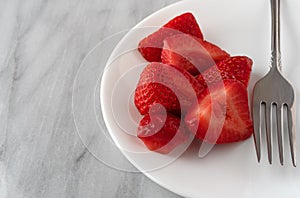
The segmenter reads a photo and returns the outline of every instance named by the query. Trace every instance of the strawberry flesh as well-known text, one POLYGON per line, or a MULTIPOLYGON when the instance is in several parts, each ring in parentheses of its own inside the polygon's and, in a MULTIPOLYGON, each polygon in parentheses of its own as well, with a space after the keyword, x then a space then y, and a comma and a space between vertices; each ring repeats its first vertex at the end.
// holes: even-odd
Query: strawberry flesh
POLYGON ((189 13, 185 13, 181 15, 174 18, 157 31, 148 36, 142 40, 141 40, 139 44, 138 49, 141 54, 147 61, 152 62, 161 62, 161 53, 163 46, 163 42, 165 38, 178 34, 182 33, 194 36, 198 38, 203 39, 203 36, 201 31, 193 14, 189 13))
POLYGON ((185 112, 193 103, 197 101, 198 95, 202 92, 203 88, 197 80, 190 74, 186 71, 182 69, 173 67, 165 64, 153 62, 148 65, 141 74, 139 82, 135 91, 134 101, 137 108, 142 115, 144 115, 148 113, 152 105, 158 104, 162 105, 166 111, 180 116, 181 111, 185 112))
POLYGON ((253 127, 249 112, 247 90, 245 86, 241 82, 234 80, 223 80, 203 92, 199 98, 198 102, 189 110, 185 118, 185 123, 191 132, 195 133, 196 137, 206 142, 219 144, 235 142, 244 140, 250 137, 253 132, 253 127))
POLYGON ((251 59, 245 56, 234 56, 236 57, 231 57, 220 62, 215 66, 213 66, 206 70, 202 73, 197 76, 196 78, 200 83, 202 85, 205 87, 208 85, 211 85, 217 83, 222 80, 230 79, 237 80, 244 84, 247 88, 249 81, 253 63, 251 59))
POLYGON ((168 64, 185 69, 193 75, 196 75, 218 62, 231 56, 226 52, 217 46, 207 41, 185 34, 177 34, 177 35, 169 37, 164 40, 164 45, 161 56, 162 62, 168 64))
POLYGON ((185 126, 180 126, 180 119, 170 114, 165 115, 161 114, 146 114, 140 122, 137 132, 138 136, 144 143, 149 150, 154 151, 165 154, 171 152, 174 148, 183 143, 186 142, 188 136, 185 129, 185 126))

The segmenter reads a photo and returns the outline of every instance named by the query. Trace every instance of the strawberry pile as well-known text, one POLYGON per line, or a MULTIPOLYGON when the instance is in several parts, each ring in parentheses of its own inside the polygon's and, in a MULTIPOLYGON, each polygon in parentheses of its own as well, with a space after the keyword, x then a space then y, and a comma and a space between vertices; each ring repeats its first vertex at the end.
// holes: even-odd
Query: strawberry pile
POLYGON ((189 133, 193 133, 195 137, 205 142, 218 144, 235 142, 244 140, 250 137, 253 131, 253 127, 249 112, 248 101, 247 88, 250 77, 252 65, 252 60, 245 56, 232 56, 228 53, 216 45, 204 39, 203 35, 195 18, 191 13, 185 13, 174 18, 158 30, 140 41, 138 49, 141 54, 149 63, 140 75, 140 79, 136 88, 134 98, 134 102, 138 110, 144 117, 140 122, 137 132, 137 136, 142 140, 149 150, 164 153, 169 153, 177 146, 185 142, 189 133))

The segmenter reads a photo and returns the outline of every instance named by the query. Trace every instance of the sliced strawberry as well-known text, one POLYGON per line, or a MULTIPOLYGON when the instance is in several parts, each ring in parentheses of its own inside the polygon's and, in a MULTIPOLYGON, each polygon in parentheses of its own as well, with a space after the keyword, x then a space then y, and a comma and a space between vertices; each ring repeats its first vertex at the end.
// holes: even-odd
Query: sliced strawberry
POLYGON ((185 118, 185 122, 190 131, 195 133, 198 138, 207 142, 220 144, 240 141, 249 138, 253 132, 253 127, 249 112, 247 90, 245 86, 241 82, 234 80, 225 80, 214 85, 202 93, 198 101, 188 112, 185 118))
POLYGON ((226 52, 217 46, 207 41, 202 41, 204 40, 185 34, 179 34, 169 37, 164 40, 164 45, 161 58, 163 63, 169 64, 175 66, 180 67, 187 70, 193 75, 199 74, 209 67, 220 61, 229 57, 230 55, 226 52))
POLYGON ((201 31, 193 14, 189 13, 185 13, 181 15, 176 17, 170 21, 157 31, 140 41, 138 49, 142 55, 147 61, 152 62, 161 62, 161 53, 163 45, 163 40, 168 37, 176 34, 183 33, 187 34, 203 39, 203 36, 201 31))
POLYGON ((215 62, 218 62, 230 57, 230 56, 227 52, 223 50, 219 47, 212 43, 207 41, 202 41, 202 43, 201 43, 203 46, 207 51, 215 62))
POLYGON ((177 146, 185 142, 186 142, 188 136, 184 126, 180 126, 180 119, 170 114, 165 115, 159 114, 150 114, 152 115, 147 114, 140 122, 137 132, 138 137, 142 140, 149 150, 158 152, 166 154, 173 150, 177 146))
POLYGON ((151 106, 155 104, 161 104, 165 108, 167 112, 171 112, 175 114, 180 115, 181 111, 186 111, 188 107, 192 104, 197 101, 197 97, 201 92, 203 88, 197 80, 190 74, 186 71, 182 69, 173 67, 165 64, 153 62, 148 65, 141 74, 139 82, 135 91, 135 96, 134 101, 137 108, 142 115, 144 115, 148 113, 151 106))
POLYGON ((231 57, 220 62, 215 66, 211 67, 203 72, 203 73, 197 76, 196 78, 203 86, 207 86, 207 84, 214 84, 220 81, 220 80, 233 79, 237 80, 241 82, 247 87, 249 82, 251 72, 253 63, 251 59, 245 56, 234 56, 236 57, 231 57))
POLYGON ((197 22, 193 14, 188 12, 186 13, 184 13, 172 19, 166 24, 162 27, 167 28, 174 29, 186 34, 187 34, 203 39, 203 35, 197 22))

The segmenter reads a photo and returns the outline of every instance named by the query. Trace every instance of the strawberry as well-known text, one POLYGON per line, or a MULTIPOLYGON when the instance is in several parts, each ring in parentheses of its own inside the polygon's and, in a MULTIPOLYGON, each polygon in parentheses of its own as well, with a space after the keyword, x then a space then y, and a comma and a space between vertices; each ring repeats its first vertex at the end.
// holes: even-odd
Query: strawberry
POLYGON ((230 56, 227 52, 223 50, 219 47, 212 43, 207 41, 204 41, 201 43, 203 46, 207 51, 210 55, 211 57, 216 63, 230 57, 230 56))
POLYGON ((161 57, 163 63, 169 64, 175 66, 180 67, 187 70, 193 75, 199 74, 199 72, 202 72, 209 67, 220 61, 229 57, 230 55, 226 52, 217 46, 207 41, 202 41, 204 40, 185 34, 178 34, 173 36, 172 36, 165 39, 161 57))
POLYGON ((223 79, 223 80, 228 79, 233 79, 237 80, 241 82, 247 87, 249 81, 253 63, 251 59, 245 56, 237 56, 235 57, 231 57, 220 62, 215 66, 211 67, 203 72, 203 73, 197 76, 196 78, 203 86, 207 86, 207 84, 214 84, 218 82, 223 79))
POLYGON ((201 31, 193 14, 189 13, 185 13, 181 15, 176 17, 170 21, 157 31, 148 36, 142 40, 140 41, 138 49, 139 51, 146 60, 150 62, 161 62, 161 53, 163 45, 163 40, 168 37, 176 34, 183 33, 187 34, 203 39, 203 36, 201 31))
POLYGON ((161 114, 146 114, 140 122, 137 132, 137 136, 142 140, 149 150, 154 151, 161 153, 166 154, 173 150, 177 146, 185 142, 186 142, 188 136, 185 129, 185 126, 180 126, 180 119, 170 114, 165 115, 161 114))
POLYGON ((182 111, 186 111, 188 107, 192 104, 197 101, 197 97, 201 92, 203 88, 197 80, 190 74, 186 71, 182 69, 173 67, 165 64, 153 62, 146 67, 141 74, 139 82, 135 91, 134 101, 137 108, 142 115, 147 114, 152 105, 156 104, 160 104, 169 112, 179 115, 182 111))
POLYGON ((224 80, 223 82, 219 82, 203 92, 199 98, 197 103, 189 110, 185 118, 185 122, 190 131, 195 133, 196 137, 207 142, 220 144, 240 141, 249 138, 253 132, 253 127, 249 112, 247 90, 245 86, 241 82, 234 80, 224 80))

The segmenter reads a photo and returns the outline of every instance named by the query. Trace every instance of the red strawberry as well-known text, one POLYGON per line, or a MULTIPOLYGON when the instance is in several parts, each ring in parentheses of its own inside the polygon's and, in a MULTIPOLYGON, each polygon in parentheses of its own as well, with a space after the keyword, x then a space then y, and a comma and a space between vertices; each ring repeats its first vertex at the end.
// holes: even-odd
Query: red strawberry
POLYGON ((181 113, 181 110, 185 111, 190 105, 197 101, 197 97, 201 92, 203 88, 197 80, 190 74, 186 71, 182 69, 173 67, 165 64, 153 62, 148 65, 141 74, 139 82, 135 91, 135 96, 134 101, 137 108, 142 115, 144 115, 148 113, 151 106, 158 103, 164 106, 167 112, 171 112, 178 115, 181 113))
POLYGON ((203 92, 198 101, 188 112, 185 118, 185 122, 190 131, 194 132, 198 138, 207 142, 213 143, 217 140, 216 144, 235 142, 249 138, 253 131, 253 127, 249 112, 247 91, 245 86, 241 82, 234 80, 224 80, 223 82, 219 82, 203 92))
POLYGON ((214 44, 207 41, 204 41, 201 43, 203 46, 207 51, 213 59, 216 63, 217 62, 221 61, 230 57, 230 56, 227 52, 223 50, 219 47, 214 44))
POLYGON ((140 122, 137 132, 139 138, 142 140, 149 150, 158 152, 166 154, 173 150, 177 146, 183 143, 187 140, 188 134, 187 134, 184 126, 180 126, 180 119, 170 114, 165 115, 159 114, 150 114, 152 115, 147 114, 140 122))
POLYGON ((193 14, 189 13, 185 13, 181 15, 176 17, 170 21, 157 31, 140 41, 138 49, 142 55, 147 61, 152 62, 161 62, 161 53, 163 45, 163 40, 168 37, 176 34, 183 33, 187 34, 203 39, 203 36, 201 31, 193 14))
POLYGON ((224 59, 229 58, 230 55, 217 46, 211 43, 195 37, 185 34, 177 34, 177 35, 169 37, 164 40, 164 45, 161 58, 163 63, 169 64, 175 66, 180 67, 187 70, 193 75, 198 74, 214 64, 224 59))
POLYGON ((237 80, 241 82, 247 87, 249 81, 253 63, 251 59, 245 56, 238 56, 234 57, 231 57, 218 63, 216 66, 211 67, 203 72, 203 73, 197 76, 196 78, 204 87, 208 84, 214 84, 218 82, 222 79, 233 79, 237 80))

